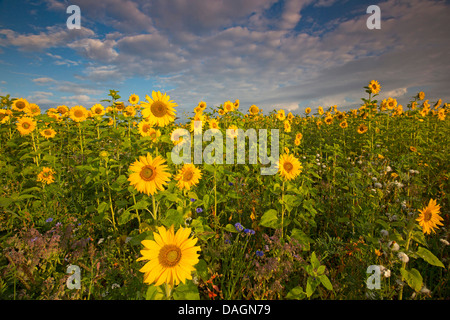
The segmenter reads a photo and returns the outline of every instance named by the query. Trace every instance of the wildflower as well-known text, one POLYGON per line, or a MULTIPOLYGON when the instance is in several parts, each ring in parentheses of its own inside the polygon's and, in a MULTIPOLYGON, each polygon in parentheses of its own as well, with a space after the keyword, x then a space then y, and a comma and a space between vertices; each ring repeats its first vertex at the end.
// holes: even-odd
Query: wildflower
POLYGON ((252 229, 244 229, 244 233, 251 235, 254 235, 255 233, 256 232, 252 229))
POLYGON ((264 252, 260 250, 256 250, 256 254, 258 257, 262 257, 264 254, 264 252))
POLYGON ((203 209, 199 207, 197 209, 196 207, 196 212, 199 213, 203 212, 203 209))
POLYGON ((379 92, 381 88, 380 84, 375 80, 371 80, 371 81, 368 86, 371 91, 372 94, 376 94, 379 93, 379 92))
POLYGON ((153 195, 159 190, 164 190, 164 186, 169 180, 171 174, 166 171, 168 166, 163 163, 167 161, 158 155, 155 159, 148 152, 146 156, 140 156, 138 160, 131 164, 129 168, 132 172, 127 180, 130 181, 130 185, 132 185, 140 192, 144 193, 148 195, 153 195))
POLYGON ((53 221, 53 218, 49 217, 51 218, 46 219, 47 224, 48 223, 53 221))
POLYGON ((440 238, 440 242, 441 242, 445 245, 450 245, 450 244, 447 240, 442 238, 441 240, 440 238))
POLYGON ((236 230, 240 232, 245 229, 244 228, 238 221, 235 225, 234 224, 236 230))
POLYGON ((191 203, 192 202, 195 202, 197 200, 193 198, 190 198, 191 203))
POLYGON ((409 257, 403 252, 399 252, 398 254, 398 258, 404 263, 407 263, 409 261, 409 257))
POLYGON ((278 164, 279 172, 282 177, 287 180, 291 180, 301 173, 302 169, 303 169, 298 159, 296 158, 291 154, 285 154, 281 156, 278 164))
POLYGON ((397 242, 393 241, 391 241, 388 243, 388 247, 390 247, 392 251, 397 251, 401 248, 400 247, 397 242))
POLYGON ((178 173, 175 178, 176 181, 177 179, 177 185, 180 190, 186 189, 187 190, 199 183, 199 179, 201 178, 201 173, 200 169, 196 168, 194 164, 187 163, 183 165, 183 166, 178 172, 178 173))
POLYGON ((142 256, 136 261, 149 260, 139 271, 144 273, 144 283, 150 284, 155 283, 155 287, 165 283, 172 287, 180 282, 185 283, 186 279, 192 279, 191 273, 195 270, 194 266, 198 261, 200 247, 195 245, 199 239, 189 237, 191 233, 191 228, 181 228, 175 233, 172 225, 167 231, 165 227, 158 227, 159 233, 153 233, 155 240, 144 240, 141 242, 144 248, 141 252, 142 256))
POLYGON ((422 228, 424 234, 430 234, 432 230, 435 234, 434 228, 438 228, 438 225, 444 225, 440 222, 444 219, 439 215, 440 211, 440 205, 436 205, 436 200, 430 199, 428 206, 423 208, 422 210, 419 210, 420 214, 417 220, 422 228))
POLYGON ((36 121, 31 118, 27 117, 23 117, 19 119, 17 125, 17 129, 20 133, 22 135, 27 135, 34 131, 34 130, 36 127, 36 121))
POLYGON ((39 181, 43 182, 47 184, 50 184, 54 182, 54 178, 53 174, 55 174, 55 172, 53 169, 46 167, 44 167, 42 171, 39 173, 37 177, 37 181, 39 181))
POLYGON ((144 118, 148 119, 152 125, 157 125, 163 127, 167 125, 175 120, 175 113, 176 113, 174 108, 178 105, 171 100, 170 101, 170 96, 165 93, 158 92, 152 91, 152 98, 146 95, 147 102, 143 102, 141 103, 144 108, 141 112, 144 118))
POLYGON ((383 237, 387 237, 389 234, 390 233, 386 230, 382 229, 380 232, 383 237))
POLYGON ((85 121, 88 117, 88 111, 82 106, 75 106, 70 109, 69 114, 71 119, 76 122, 81 122, 85 121))

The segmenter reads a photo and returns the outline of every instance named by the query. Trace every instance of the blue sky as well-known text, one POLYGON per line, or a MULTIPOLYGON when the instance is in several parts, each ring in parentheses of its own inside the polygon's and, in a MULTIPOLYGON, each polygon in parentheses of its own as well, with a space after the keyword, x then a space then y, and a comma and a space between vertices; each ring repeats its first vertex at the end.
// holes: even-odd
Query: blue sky
POLYGON ((418 91, 423 90, 432 102, 440 98, 449 102, 450 54, 449 1, 419 0, 398 0, 376 1, 354 0, 343 1, 327 0, 158 0, 154 1, 136 0, 69 1, 61 0, 0 0, 0 94, 26 98, 44 109, 64 104, 70 107, 79 104, 89 107, 107 97, 109 89, 119 90, 124 100, 134 93, 143 98, 153 90, 167 91, 182 111, 190 111, 202 100, 209 106, 219 105, 227 100, 239 99, 244 110, 254 103, 267 112, 279 107, 299 114, 307 107, 338 105, 341 110, 357 106, 365 95, 363 87, 372 79, 378 80, 382 86, 380 98, 394 97, 405 105, 418 91), (366 26, 368 5, 377 4, 381 10, 381 30, 369 30, 366 26), (66 9, 72 3, 81 8, 81 30, 68 30, 66 9))

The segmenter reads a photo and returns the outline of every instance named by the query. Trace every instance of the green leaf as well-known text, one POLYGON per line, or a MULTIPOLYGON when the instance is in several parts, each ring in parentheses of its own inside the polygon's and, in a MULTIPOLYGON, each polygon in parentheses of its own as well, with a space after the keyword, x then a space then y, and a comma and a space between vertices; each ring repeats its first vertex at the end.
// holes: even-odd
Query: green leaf
POLYGON ((423 279, 419 271, 418 270, 413 268, 409 271, 404 268, 401 268, 400 271, 403 278, 405 279, 409 286, 417 292, 421 290, 423 283, 423 279))
POLYGON ((198 276, 203 280, 206 281, 209 279, 209 274, 206 261, 202 259, 200 259, 196 266, 195 265, 198 276))
POLYGON ((225 227, 225 230, 229 232, 235 233, 239 233, 238 232, 235 227, 231 224, 227 224, 225 227))
POLYGON ((315 290, 318 284, 318 281, 313 279, 312 277, 308 277, 307 281, 306 292, 308 298, 311 297, 315 290))
POLYGON ((303 245, 303 251, 309 251, 310 249, 310 243, 311 243, 315 242, 305 234, 302 230, 295 228, 293 228, 291 232, 291 237, 295 239, 302 245, 303 245))
POLYGON ((169 210, 165 212, 165 216, 162 220, 161 223, 168 228, 174 225, 175 229, 177 228, 184 223, 183 214, 177 210, 175 209, 169 209, 169 210))
POLYGON ((150 285, 147 290, 146 295, 146 300, 160 300, 164 299, 165 296, 161 287, 162 286, 155 287, 154 285, 150 285))
POLYGON ((301 286, 298 286, 290 290, 286 296, 286 299, 295 299, 299 300, 303 299, 307 297, 306 293, 304 292, 301 286))
POLYGON ((314 269, 318 269, 320 265, 320 263, 316 256, 315 252, 314 251, 311 255, 311 264, 314 269))
POLYGON ((129 210, 125 210, 119 217, 118 220, 118 224, 121 225, 122 225, 130 221, 134 216, 129 210))
POLYGON ((326 275, 321 275, 318 277, 323 286, 327 289, 331 291, 333 290, 332 284, 331 283, 329 279, 326 275))
POLYGON ((422 247, 419 247, 418 251, 416 252, 419 257, 420 257, 430 264, 436 266, 440 267, 445 268, 444 264, 431 252, 429 250, 422 247))
POLYGON ((97 212, 100 214, 106 213, 104 212, 106 211, 108 207, 108 203, 104 202, 101 202, 97 208, 97 212))
POLYGON ((260 225, 266 227, 277 229, 280 225, 280 223, 278 220, 278 213, 276 210, 272 209, 266 211, 261 218, 260 225))
POLYGON ((187 283, 178 285, 174 290, 173 295, 174 300, 200 300, 200 298, 197 286, 192 282, 194 281, 187 281, 185 282, 187 283))

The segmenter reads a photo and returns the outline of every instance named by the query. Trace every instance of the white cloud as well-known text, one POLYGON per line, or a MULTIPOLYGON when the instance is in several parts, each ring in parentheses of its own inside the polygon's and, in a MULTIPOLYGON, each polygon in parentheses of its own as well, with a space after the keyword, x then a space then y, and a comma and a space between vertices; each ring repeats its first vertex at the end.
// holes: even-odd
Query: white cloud
POLYGON ((39 84, 41 85, 55 82, 55 80, 51 78, 47 77, 39 77, 41 78, 36 78, 32 80, 34 83, 39 84))

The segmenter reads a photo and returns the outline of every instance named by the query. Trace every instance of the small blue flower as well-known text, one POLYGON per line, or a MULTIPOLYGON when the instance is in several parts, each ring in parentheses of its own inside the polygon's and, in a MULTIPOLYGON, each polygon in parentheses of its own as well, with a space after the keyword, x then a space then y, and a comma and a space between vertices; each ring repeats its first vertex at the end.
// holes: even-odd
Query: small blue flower
POLYGON ((47 219, 46 222, 52 222, 53 221, 53 217, 52 219, 51 217, 47 219))
POLYGON ((225 242, 225 244, 231 244, 231 241, 228 239, 226 239, 225 242))
POLYGON ((258 257, 262 257, 264 254, 264 252, 260 250, 258 250, 257 249, 256 254, 258 257))
POLYGON ((203 212, 203 209, 199 207, 199 208, 196 209, 196 212, 199 213, 203 212))
POLYGON ((236 229, 236 230, 240 232, 240 231, 244 230, 244 227, 238 222, 234 225, 236 229))
POLYGON ((231 182, 228 183, 229 186, 233 186, 233 183, 231 182))
POLYGON ((192 202, 195 202, 197 200, 193 198, 190 198, 191 203, 192 202))

